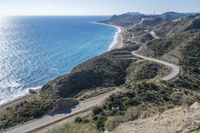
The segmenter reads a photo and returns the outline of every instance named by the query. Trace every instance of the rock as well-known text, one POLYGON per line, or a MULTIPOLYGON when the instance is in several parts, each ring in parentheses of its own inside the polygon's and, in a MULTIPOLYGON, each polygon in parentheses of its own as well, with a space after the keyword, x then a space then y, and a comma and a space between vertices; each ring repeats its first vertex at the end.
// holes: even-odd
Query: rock
POLYGON ((200 127, 200 121, 198 120, 194 120, 194 124, 199 127, 200 127))
POLYGON ((200 103, 196 102, 190 106, 190 109, 196 110, 200 109, 200 103))
POLYGON ((31 89, 29 89, 29 93, 32 94, 38 94, 39 92, 38 88, 37 90, 31 89))

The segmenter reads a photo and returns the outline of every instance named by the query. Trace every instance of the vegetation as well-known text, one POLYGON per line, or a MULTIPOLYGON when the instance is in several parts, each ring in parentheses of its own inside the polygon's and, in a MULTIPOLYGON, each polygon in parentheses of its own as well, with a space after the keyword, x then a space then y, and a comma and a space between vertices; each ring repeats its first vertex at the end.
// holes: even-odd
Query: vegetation
POLYGON ((134 81, 139 81, 152 79, 158 77, 160 77, 169 73, 170 70, 164 66, 162 65, 156 64, 152 62, 146 61, 141 61, 137 63, 134 62, 128 67, 127 72, 126 80, 126 84, 130 84, 136 82, 134 81))
MULTIPOLYGON (((126 69, 126 73, 124 77, 123 86, 121 86, 122 92, 110 96, 102 106, 96 107, 93 109, 91 117, 88 124, 95 126, 95 130, 101 131, 106 130, 111 131, 121 123, 135 119, 148 117, 166 110, 173 107, 181 105, 188 106, 195 102, 200 102, 199 86, 200 82, 199 76, 200 72, 199 65, 200 67, 200 53, 199 55, 200 47, 200 35, 199 26, 200 22, 197 16, 188 16, 188 14, 181 14, 167 13, 157 17, 151 16, 152 19, 140 24, 133 28, 128 28, 125 43, 128 47, 133 46, 138 46, 144 42, 148 42, 140 50, 143 55, 160 58, 180 65, 182 69, 181 75, 171 82, 160 81, 155 78, 169 72, 169 70, 160 65, 144 61, 137 61, 137 59, 133 59, 126 69), (148 30, 157 32, 162 38, 158 40, 152 40, 146 32, 148 30), (186 16, 179 21, 171 21, 182 16, 186 16), (138 44, 134 43, 139 40, 138 44)), ((138 23, 143 15, 139 14, 135 16, 131 16, 130 14, 124 14, 120 16, 114 16, 109 20, 105 22, 123 26, 125 25, 131 27, 136 23, 138 23)))
POLYGON ((96 130, 96 128, 94 124, 90 123, 72 123, 74 124, 70 124, 66 125, 62 128, 47 132, 50 133, 103 133, 100 131, 96 130))
POLYGON ((118 52, 115 50, 110 52, 109 52, 102 55, 89 60, 79 65, 72 70, 72 72, 66 75, 60 77, 50 82, 42 87, 42 93, 49 96, 54 97, 68 97, 73 96, 80 92, 84 90, 90 89, 98 87, 111 87, 118 86, 124 84, 125 80, 126 73, 126 69, 130 64, 132 60, 130 59, 125 60, 119 58, 115 58, 116 54, 114 53, 118 52))
POLYGON ((101 107, 97 106, 94 108, 93 107, 92 113, 95 115, 101 114, 103 111, 103 109, 101 107))
POLYGON ((0 129, 8 128, 17 124, 25 122, 41 116, 48 113, 55 105, 56 101, 63 98, 76 97, 82 100, 111 90, 117 87, 121 89, 121 92, 112 95, 107 99, 103 105, 94 108, 90 117, 86 118, 77 117, 72 125, 67 125, 64 127, 52 132, 61 133, 75 133, 79 132, 84 133, 99 133, 105 130, 111 131, 121 123, 141 118, 148 117, 172 107, 181 105, 188 106, 195 102, 200 102, 200 86, 199 88, 200 80, 199 73, 200 75, 200 32, 199 28, 200 22, 198 16, 191 16, 184 18, 179 21, 170 21, 179 17, 171 13, 158 16, 147 16, 142 14, 138 14, 134 16, 130 14, 124 14, 120 16, 114 16, 109 20, 105 22, 109 23, 129 27, 124 36, 126 47, 116 50, 110 51, 104 54, 89 60, 77 66, 69 73, 57 78, 43 86, 40 97, 14 105, 1 112, 0 121, 0 129), (140 50, 141 54, 158 58, 180 65, 182 71, 179 77, 169 82, 157 80, 162 76, 168 73, 169 69, 161 65, 139 59, 131 56, 131 51, 138 49, 141 44, 145 45, 140 50), (150 31, 154 31, 159 34, 162 38, 158 40, 153 39, 148 33, 150 31), (143 17, 148 18, 145 22, 135 26, 136 23, 140 22, 143 17))
POLYGON ((185 29, 188 30, 200 29, 200 17, 197 16, 197 19, 194 20, 191 25, 190 25, 185 29))
POLYGON ((81 123, 83 121, 81 117, 76 117, 74 121, 76 123, 81 123))
POLYGON ((54 106, 55 100, 38 98, 35 98, 28 100, 15 105, 11 107, 8 107, 5 111, 1 112, 0 119, 0 130, 3 129, 7 128, 12 127, 20 123, 20 124, 34 119, 42 116, 48 113, 54 106))
POLYGON ((107 88, 103 87, 96 87, 98 88, 93 88, 81 91, 81 92, 74 96, 76 98, 80 100, 84 100, 98 95, 111 91, 115 89, 115 87, 105 87, 107 88))

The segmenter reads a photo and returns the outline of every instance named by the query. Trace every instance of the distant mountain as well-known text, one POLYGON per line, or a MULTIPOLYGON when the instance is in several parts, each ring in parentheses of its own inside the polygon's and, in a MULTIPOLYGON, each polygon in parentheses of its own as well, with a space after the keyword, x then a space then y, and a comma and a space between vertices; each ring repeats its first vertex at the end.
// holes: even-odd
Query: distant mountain
POLYGON ((172 20, 180 18, 189 16, 190 15, 192 14, 188 13, 183 13, 171 12, 167 12, 165 13, 160 15, 162 18, 172 20))
POLYGON ((197 13, 182 13, 172 12, 168 12, 158 15, 148 14, 150 15, 139 13, 141 12, 128 12, 120 15, 113 15, 109 20, 103 21, 103 22, 111 24, 119 25, 124 26, 128 26, 133 25, 141 21, 142 20, 147 20, 158 19, 166 21, 166 20, 170 21, 172 20, 176 20, 180 18, 187 17, 191 15, 199 14, 197 13))
POLYGON ((139 12, 128 12, 125 14, 134 15, 143 15, 139 12))
POLYGON ((138 23, 145 15, 138 12, 129 12, 124 14, 118 15, 114 15, 109 19, 105 21, 101 21, 104 23, 119 25, 123 26, 128 25, 130 25, 138 23))

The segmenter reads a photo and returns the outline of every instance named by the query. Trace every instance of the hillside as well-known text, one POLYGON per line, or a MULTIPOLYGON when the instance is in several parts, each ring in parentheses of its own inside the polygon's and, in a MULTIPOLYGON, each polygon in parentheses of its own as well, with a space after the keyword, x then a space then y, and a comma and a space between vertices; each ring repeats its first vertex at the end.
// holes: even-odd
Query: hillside
MULTIPOLYGON (((110 97, 103 105, 94 109, 92 115, 87 118, 82 118, 83 120, 88 119, 87 128, 96 126, 97 130, 101 132, 105 131, 122 132, 143 132, 147 133, 147 131, 153 132, 157 132, 158 129, 165 133, 166 131, 164 126, 172 126, 164 121, 172 122, 173 118, 164 118, 167 117, 175 116, 179 119, 183 119, 183 121, 173 122, 173 128, 169 127, 170 133, 175 129, 180 129, 178 132, 184 132, 186 131, 199 132, 198 122, 196 126, 188 124, 191 114, 186 108, 196 102, 200 102, 200 90, 199 86, 200 82, 199 73, 199 62, 200 57, 199 53, 200 39, 199 19, 200 15, 172 13, 158 15, 152 15, 148 16, 136 13, 129 13, 113 17, 105 22, 126 27, 126 34, 124 42, 126 47, 135 46, 140 46, 138 53, 145 56, 156 58, 177 64, 181 67, 181 74, 174 80, 166 82, 158 80, 159 75, 169 73, 169 69, 161 67, 160 65, 140 59, 136 58, 137 61, 131 63, 127 69, 126 83, 121 87, 123 91, 110 97), (175 110, 181 106, 183 108, 180 112, 166 113, 162 113, 168 110, 175 110), (186 126, 182 128, 178 127, 179 125, 186 126), (184 113, 184 118, 180 116, 184 113), (149 130, 150 126, 154 128, 149 130), (159 114, 163 114, 160 118, 159 114), (162 128, 159 124, 163 124, 162 128), (154 118, 157 121, 153 122, 154 118), (142 128, 143 130, 138 130, 142 128)), ((67 127, 75 131, 77 126, 83 126, 87 124, 83 122, 77 123, 75 122, 73 126, 67 125, 67 127)), ((192 121, 200 117, 197 110, 192 112, 196 114, 195 119, 191 118, 192 121)), ((64 132, 70 131, 65 128, 64 127, 64 132)))
MULTIPOLYGON (((29 121, 47 114, 53 110, 64 102, 66 107, 73 105, 78 104, 76 98, 80 99, 95 96, 99 93, 103 93, 116 88, 120 89, 120 92, 112 95, 100 106, 94 108, 88 117, 80 118, 76 118, 74 122, 51 132, 93 132, 115 131, 120 124, 135 120, 148 118, 164 112, 169 109, 181 106, 189 106, 195 102, 200 102, 200 87, 199 89, 200 79, 199 75, 200 73, 200 53, 200 15, 196 14, 195 15, 170 12, 160 15, 147 15, 129 12, 118 16, 115 15, 108 20, 102 22, 121 26, 125 29, 123 34, 124 38, 124 47, 120 49, 116 49, 105 53, 99 56, 93 58, 77 66, 69 73, 55 79, 44 85, 38 95, 19 102, 4 109, 0 110, 1 114, 0 119, 0 129, 4 129, 29 121), (159 59, 179 65, 181 69, 180 75, 171 81, 165 81, 159 80, 165 75, 169 74, 171 70, 165 66, 133 56, 130 52, 137 50, 142 55, 159 59), (76 102, 68 102, 75 100, 76 102)), ((132 127, 132 124, 127 125, 132 127)))
POLYGON ((196 133, 200 132, 199 126, 200 120, 199 122, 200 114, 200 110, 199 112, 200 106, 198 103, 194 103, 190 108, 178 107, 167 110, 161 114, 155 115, 155 116, 144 119, 139 119, 135 121, 128 122, 121 125, 117 128, 112 133, 137 133, 143 133, 147 131, 149 132, 147 133, 158 133, 162 132, 162 133, 166 132, 166 131, 171 133, 180 132, 184 132, 196 133))

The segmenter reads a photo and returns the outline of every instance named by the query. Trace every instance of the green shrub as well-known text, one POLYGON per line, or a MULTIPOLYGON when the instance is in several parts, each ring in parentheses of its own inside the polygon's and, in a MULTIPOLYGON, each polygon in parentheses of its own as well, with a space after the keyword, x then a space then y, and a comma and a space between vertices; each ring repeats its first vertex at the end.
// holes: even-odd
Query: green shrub
POLYGON ((97 119, 98 121, 98 117, 96 115, 92 115, 92 120, 96 121, 97 119))
POLYGON ((88 123, 91 122, 87 119, 83 119, 83 123, 88 123))
POLYGON ((76 117, 74 121, 76 123, 80 123, 84 120, 80 117, 76 117))
POLYGON ((183 105, 189 106, 196 102, 200 102, 200 96, 198 95, 186 95, 182 97, 181 102, 183 105))
POLYGON ((137 119, 138 119, 139 115, 138 111, 134 110, 128 110, 124 115, 114 116, 109 117, 107 121, 105 123, 105 129, 108 129, 106 130, 111 131, 118 126, 119 126, 119 124, 130 121, 137 119))
POLYGON ((105 123, 107 119, 107 117, 103 116, 101 118, 100 116, 96 122, 96 127, 98 130, 102 130, 102 132, 105 128, 103 127, 105 127, 105 123))
POLYGON ((103 113, 103 109, 101 107, 97 106, 93 108, 92 112, 95 116, 96 115, 103 113))
POLYGON ((140 104, 140 101, 138 99, 134 98, 127 98, 123 100, 123 105, 128 106, 136 106, 140 104))

